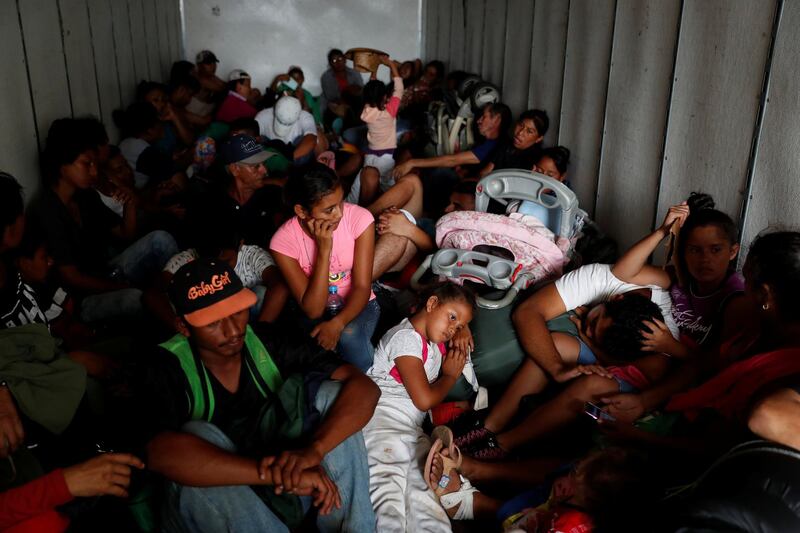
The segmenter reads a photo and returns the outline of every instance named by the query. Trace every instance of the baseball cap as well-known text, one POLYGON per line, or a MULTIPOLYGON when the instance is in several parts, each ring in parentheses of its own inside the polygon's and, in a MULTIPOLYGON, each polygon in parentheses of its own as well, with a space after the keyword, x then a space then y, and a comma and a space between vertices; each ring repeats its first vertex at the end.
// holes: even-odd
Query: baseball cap
POLYGON ((239 69, 234 69, 229 75, 228 80, 229 82, 247 79, 251 78, 249 74, 243 70, 239 69))
POLYGON ((244 287, 241 281, 232 268, 224 261, 208 258, 199 258, 181 267, 174 275, 168 287, 169 298, 177 314, 192 326, 202 327, 248 308, 255 304, 257 300, 255 293, 244 287))
POLYGON ((293 126, 299 118, 302 110, 302 106, 297 98, 290 96, 282 96, 276 103, 274 109, 273 129, 277 136, 281 137, 285 137, 289 135, 293 126))
POLYGON ((196 63, 199 64, 215 63, 219 63, 219 61, 214 53, 209 50, 203 50, 196 55, 196 63))
POLYGON ((263 146, 252 137, 248 135, 234 135, 219 148, 219 153, 225 165, 236 163, 255 164, 261 163, 274 156, 273 152, 266 151, 263 146))

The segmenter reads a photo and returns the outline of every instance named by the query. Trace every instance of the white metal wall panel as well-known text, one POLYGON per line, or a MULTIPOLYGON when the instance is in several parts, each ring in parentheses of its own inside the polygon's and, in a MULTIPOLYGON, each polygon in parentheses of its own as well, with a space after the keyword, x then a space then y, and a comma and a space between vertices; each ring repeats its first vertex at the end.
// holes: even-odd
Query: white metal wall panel
POLYGON ((604 226, 616 228, 615 234, 621 248, 625 249, 641 238, 653 220, 658 192, 665 130, 681 5, 681 0, 618 0, 614 36, 597 198, 596 218, 603 221, 604 226))
POLYGON ((594 210, 608 83, 609 65, 615 10, 615 0, 572 0, 569 11, 568 36, 564 72, 564 81, 558 142, 571 150, 570 180, 582 208, 592 215, 594 210))
POLYGON ((506 16, 507 4, 506 0, 493 0, 486 3, 485 12, 483 39, 483 52, 481 74, 484 79, 499 86, 502 82, 503 77, 506 37, 506 16))
POLYGON ((443 60, 449 68, 451 23, 450 6, 451 2, 448 0, 436 0, 437 15, 438 25, 436 30, 437 46, 437 50, 438 58, 447 58, 443 60))
POLYGON ((127 2, 116 0, 109 0, 112 16, 113 44, 120 90, 121 106, 126 106, 132 102, 135 96, 135 90, 136 84, 141 78, 137 75, 134 57, 133 42, 127 2))
POLYGON ((451 70, 456 69, 463 69, 465 61, 465 43, 466 29, 464 7, 464 0, 450 0, 450 38, 449 55, 447 64, 451 70))
POLYGON ((472 73, 478 74, 482 71, 483 43, 483 38, 485 15, 485 5, 484 0, 466 0, 465 18, 466 18, 467 33, 465 37, 465 60, 464 69, 472 73))
POLYGON ((534 3, 529 0, 508 0, 506 19, 506 28, 504 62, 503 79, 501 84, 503 101, 511 108, 515 116, 527 108, 528 94, 528 85, 530 78, 530 73, 534 9, 534 3))
POLYGON ((3 74, 0 79, 0 123, 14 126, 0 128, 0 170, 10 173, 23 185, 26 198, 31 197, 39 182, 39 170, 37 162, 37 140, 35 124, 26 70, 25 56, 15 0, 0 0, 0 20, 4 21, 3 30, 0 34, 0 49, 4 50, 0 57, 0 68, 3 74))
POLYGON ((143 7, 143 0, 127 0, 128 6, 128 21, 130 25, 132 52, 134 64, 134 72, 136 83, 143 80, 147 80, 151 79, 151 71, 145 31, 145 19, 143 7))
POLYGON ((155 0, 142 0, 142 4, 144 17, 144 29, 146 50, 148 55, 149 79, 153 81, 163 81, 163 73, 162 58, 159 49, 160 44, 159 35, 159 30, 156 11, 155 0))
POLYGON ((54 0, 28 0, 18 4, 25 42, 26 53, 40 142, 43 148, 47 132, 53 120, 72 114, 68 83, 59 21, 58 6, 54 0))
POLYGON ((177 57, 171 49, 170 29, 171 13, 171 7, 170 3, 154 0, 155 4, 159 45, 158 49, 160 58, 161 68, 161 75, 160 79, 168 83, 169 73, 172 63, 177 57))
MULTIPOLYGON (((529 83, 528 108, 544 109, 550 117, 550 128, 543 143, 550 145, 557 143, 559 128, 568 20, 570 0, 540 0, 535 2, 533 21, 533 32, 529 83)), ((520 54, 524 60, 525 54, 520 54)))
POLYGON ((91 31, 93 53, 95 62, 99 97, 100 117, 104 123, 113 143, 117 141, 116 129, 113 127, 112 112, 123 105, 120 94, 119 79, 117 71, 117 63, 114 48, 114 39, 112 15, 108 0, 88 0, 88 6, 91 31))
POLYGON ((714 196, 718 208, 737 218, 742 205, 752 138, 759 106, 759 99, 772 31, 775 3, 771 1, 752 2, 748 0, 685 0, 683 11, 659 198, 659 218, 672 205, 683 200, 693 191, 704 191, 714 196))
POLYGON ((425 39, 423 44, 424 48, 424 60, 429 61, 435 59, 440 59, 444 62, 447 58, 438 57, 438 40, 437 33, 439 21, 438 18, 438 10, 436 6, 437 0, 424 0, 423 10, 425 14, 423 20, 423 26, 425 39))
POLYGON ((800 116, 800 91, 797 74, 800 70, 800 39, 797 32, 800 27, 800 2, 785 2, 774 48, 767 99, 761 131, 758 143, 749 203, 746 216, 742 242, 749 244, 764 228, 800 229, 800 155, 800 128, 797 121, 800 116))
POLYGON ((99 98, 87 8, 86 0, 59 0, 64 47, 73 113, 76 117, 90 115, 99 117, 100 113, 99 98))

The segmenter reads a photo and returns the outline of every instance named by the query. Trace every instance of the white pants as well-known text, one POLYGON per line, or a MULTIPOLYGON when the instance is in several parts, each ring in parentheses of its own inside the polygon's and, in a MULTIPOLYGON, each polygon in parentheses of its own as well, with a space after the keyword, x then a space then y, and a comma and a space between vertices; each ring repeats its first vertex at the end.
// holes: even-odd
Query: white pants
POLYGON ((431 442, 428 436, 423 433, 420 426, 423 416, 410 399, 393 397, 381 399, 372 418, 363 431, 368 454, 370 474, 370 497, 377 517, 376 532, 452 532, 449 518, 434 493, 424 480, 423 470, 431 442))

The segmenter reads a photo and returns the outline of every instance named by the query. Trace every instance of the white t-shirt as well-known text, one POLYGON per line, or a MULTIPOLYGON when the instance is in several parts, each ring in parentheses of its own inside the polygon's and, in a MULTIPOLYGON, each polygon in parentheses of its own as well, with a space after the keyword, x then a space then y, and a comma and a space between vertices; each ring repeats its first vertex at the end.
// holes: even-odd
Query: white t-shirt
MULTIPOLYGON (((265 269, 275 264, 273 259, 269 253, 260 247, 253 245, 242 245, 239 250, 234 271, 241 280, 243 285, 248 288, 251 288, 262 283, 262 277, 265 269)), ((163 270, 174 275, 177 270, 184 265, 198 258, 200 254, 194 249, 187 249, 172 256, 166 264, 163 270)))
POLYGON ((679 339, 679 331, 672 315, 672 302, 669 291, 655 285, 640 286, 624 282, 614 276, 611 271, 612 265, 604 264, 589 264, 581 267, 567 274, 555 281, 555 286, 564 303, 567 310, 571 310, 583 305, 593 305, 607 301, 613 296, 644 288, 650 289, 652 302, 659 306, 667 326, 674 337, 679 339))
MULTIPOLYGON (((398 382, 396 378, 390 374, 395 367, 395 359, 400 356, 412 356, 423 360, 422 336, 414 328, 410 321, 406 318, 386 333, 379 342, 374 354, 373 366, 366 373, 383 391, 382 398, 387 395, 394 396, 400 396, 406 399, 410 397, 403 384, 398 382)), ((441 367, 443 356, 437 345, 428 340, 427 345, 427 357, 423 365, 429 383, 434 381, 438 378, 441 367)))
POLYGON ((136 170, 139 157, 141 153, 151 145, 145 141, 135 137, 128 137, 121 141, 119 145, 120 151, 134 172, 134 178, 135 186, 138 190, 148 184, 150 177, 136 170))
POLYGON ((288 144, 293 144, 306 135, 317 135, 317 129, 313 117, 309 112, 302 110, 298 119, 293 125, 291 130, 288 135, 281 137, 276 134, 273 127, 274 121, 274 107, 260 111, 254 118, 259 124, 260 134, 270 140, 281 140, 288 144))

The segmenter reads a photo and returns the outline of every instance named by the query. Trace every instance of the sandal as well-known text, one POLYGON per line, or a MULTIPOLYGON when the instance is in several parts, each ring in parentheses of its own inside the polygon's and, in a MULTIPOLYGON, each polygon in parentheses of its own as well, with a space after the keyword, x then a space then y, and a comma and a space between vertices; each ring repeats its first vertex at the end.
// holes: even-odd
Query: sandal
POLYGON ((431 436, 434 440, 427 457, 423 473, 426 482, 438 497, 443 493, 450 479, 449 473, 452 469, 459 470, 462 460, 460 449, 454 444, 453 433, 447 426, 438 426, 432 431, 431 436), (430 479, 430 475, 433 459, 438 455, 442 458, 443 474, 438 484, 432 483, 430 479), (447 449, 449 455, 444 455, 440 452, 444 449, 447 449))

